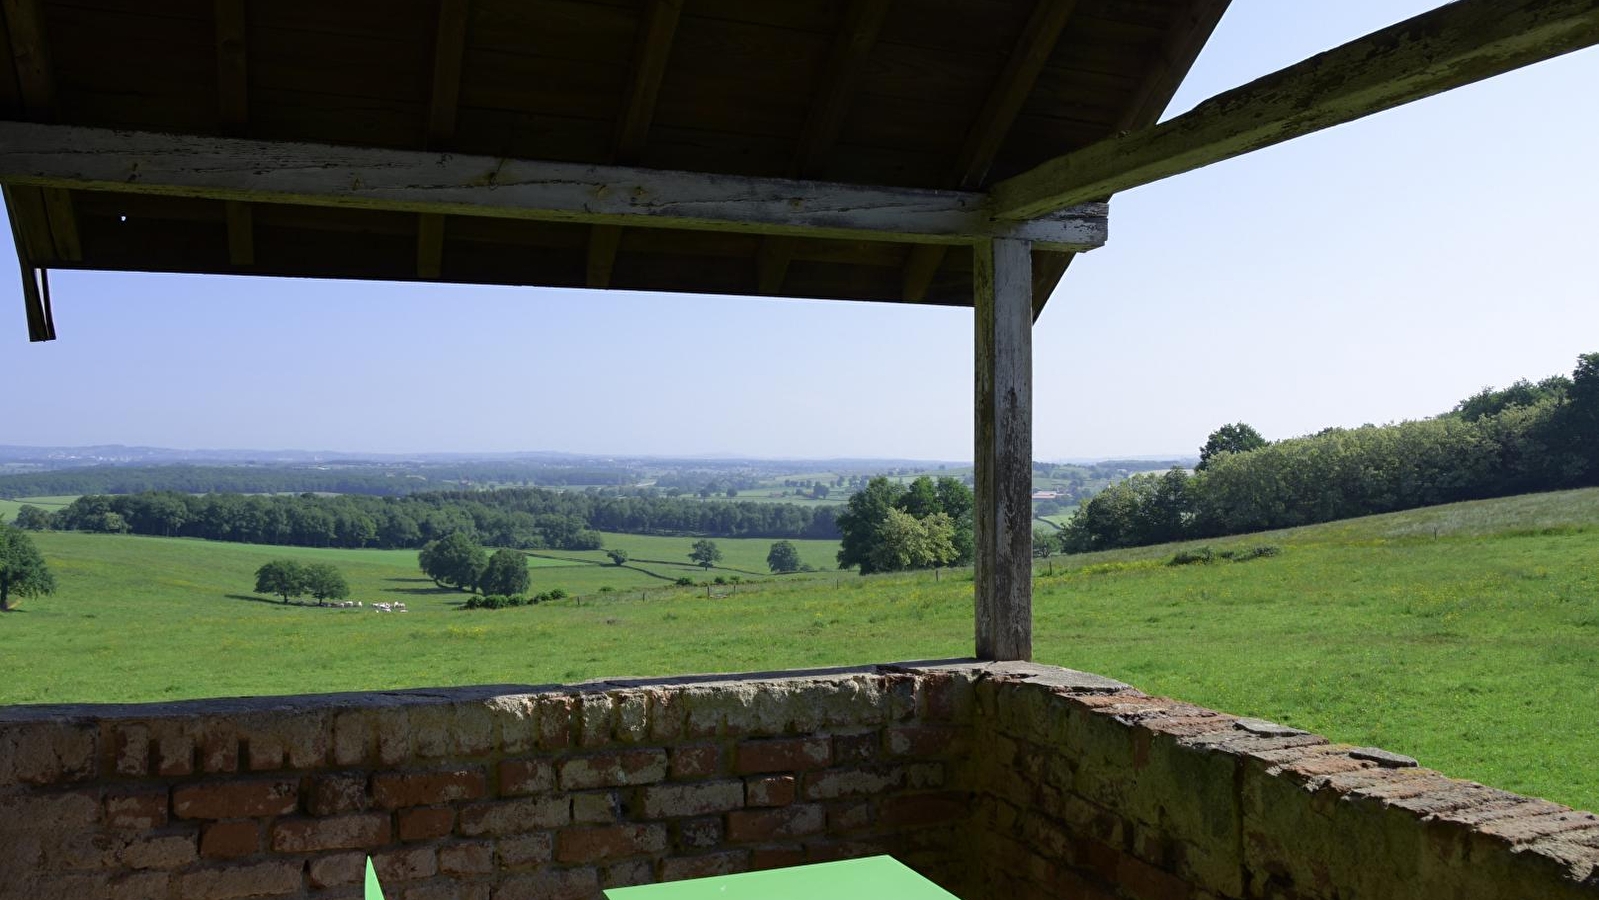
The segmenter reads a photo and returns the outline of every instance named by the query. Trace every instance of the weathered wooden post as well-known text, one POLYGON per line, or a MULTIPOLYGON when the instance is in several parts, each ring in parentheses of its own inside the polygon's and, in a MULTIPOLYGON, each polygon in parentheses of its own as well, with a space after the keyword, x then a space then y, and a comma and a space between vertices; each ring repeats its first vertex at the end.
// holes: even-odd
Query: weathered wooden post
POLYGON ((975 366, 975 542, 976 656, 992 660, 1027 660, 1031 658, 1031 529, 1032 363, 1031 359, 1032 289, 1031 244, 1017 239, 989 239, 974 246, 975 366))

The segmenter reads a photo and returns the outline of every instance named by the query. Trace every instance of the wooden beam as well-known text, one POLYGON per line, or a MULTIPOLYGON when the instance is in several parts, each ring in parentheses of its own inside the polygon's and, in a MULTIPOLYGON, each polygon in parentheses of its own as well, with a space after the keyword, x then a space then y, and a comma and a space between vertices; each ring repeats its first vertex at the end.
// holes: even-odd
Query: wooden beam
MULTIPOLYGON (((245 0, 215 0, 214 9, 218 83, 219 119, 223 133, 235 136, 246 135, 249 112, 248 50, 245 0)), ((230 265, 245 267, 254 264, 253 213, 249 204, 229 200, 225 210, 230 265)))
POLYGON ((975 364, 975 446, 974 569, 976 657, 991 660, 1026 660, 1031 658, 1032 492, 1032 301, 1031 247, 1024 241, 1001 239, 981 242, 974 247, 975 364))
POLYGON ((1025 219, 1176 175, 1599 43, 1599 0, 1460 0, 1341 46, 1201 103, 1193 110, 1152 128, 1104 140, 994 185, 997 212, 1004 218, 1025 219))
MULTIPOLYGON (((641 155, 654 114, 661 84, 681 13, 683 0, 646 0, 646 7, 638 29, 633 67, 617 128, 612 162, 635 164, 641 155)), ((587 286, 598 289, 609 287, 621 236, 620 226, 600 225, 591 230, 586 263, 587 286)))
MULTIPOLYGON (((1115 125, 1112 133, 1148 127, 1156 123, 1165 110, 1230 5, 1231 0, 1190 0, 1169 28, 1159 54, 1115 125)), ((1035 323, 1040 317, 1056 286, 1070 265, 1074 255, 1039 251, 1034 254, 1034 287, 1033 298, 1035 323)))
MULTIPOLYGON (((460 87, 469 13, 468 0, 440 0, 435 38, 432 85, 430 95, 426 140, 426 146, 433 150, 443 149, 454 136, 458 112, 460 87)), ((433 280, 441 277, 442 271, 445 222, 442 215, 425 213, 418 217, 417 246, 417 273, 420 278, 433 280)))
MULTIPOLYGON (((1043 67, 1053 50, 1075 6, 1075 0, 1039 0, 977 118, 969 130, 961 152, 953 185, 962 189, 976 188, 982 183, 1043 67)), ((945 248, 926 246, 912 250, 905 265, 903 295, 908 302, 919 302, 924 298, 944 258, 945 248)))
MULTIPOLYGON (((807 177, 814 174, 838 139, 850 104, 856 93, 859 81, 866 70, 866 62, 880 32, 891 0, 855 0, 847 8, 844 21, 834 40, 822 72, 826 80, 813 101, 801 130, 799 143, 788 170, 790 177, 807 177)), ((762 243, 757 258, 757 286, 760 293, 771 296, 780 292, 796 247, 792 238, 767 238, 762 243)))
POLYGON ((56 336, 48 296, 48 283, 44 268, 38 264, 31 241, 24 222, 32 216, 36 222, 45 215, 41 192, 34 190, 21 195, 9 188, 0 188, 13 237, 21 276, 25 313, 30 341, 36 342, 54 340, 56 336))
MULTIPOLYGON (((31 121, 54 122, 57 114, 57 99, 39 0, 0 0, 0 12, 4 13, 24 112, 31 121)), ((51 255, 36 258, 81 261, 82 252, 72 199, 67 191, 47 188, 42 193, 43 213, 53 246, 51 255)))
POLYGON ((1104 243, 1106 206, 1098 203, 1028 222, 997 221, 981 193, 853 185, 415 151, 130 131, 0 121, 0 184, 141 194, 560 222, 959 245, 997 236, 1026 240, 1051 249, 1087 251, 1104 243))

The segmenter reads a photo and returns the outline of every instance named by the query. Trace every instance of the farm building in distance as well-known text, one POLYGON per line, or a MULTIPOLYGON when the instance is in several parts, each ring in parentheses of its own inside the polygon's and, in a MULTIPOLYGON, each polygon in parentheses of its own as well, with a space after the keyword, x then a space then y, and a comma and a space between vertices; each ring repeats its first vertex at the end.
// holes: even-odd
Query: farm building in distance
POLYGON ((1228 4, 1223 0, 319 0, 5 0, 0 5, 0 167, 33 339, 55 340, 48 271, 70 268, 603 288, 939 304, 974 308, 976 461, 975 659, 830 671, 122 706, 14 707, 0 712, 0 897, 356 897, 367 853, 398 897, 420 898, 589 898, 605 887, 891 851, 963 897, 1266 898, 1599 896, 1599 823, 1592 815, 1443 777, 1399 756, 1152 697, 1111 679, 1031 664, 1031 326, 1074 256, 1105 242, 1109 197, 1122 191, 1599 42, 1599 1, 1462 0, 1298 64, 1155 124, 1228 4))

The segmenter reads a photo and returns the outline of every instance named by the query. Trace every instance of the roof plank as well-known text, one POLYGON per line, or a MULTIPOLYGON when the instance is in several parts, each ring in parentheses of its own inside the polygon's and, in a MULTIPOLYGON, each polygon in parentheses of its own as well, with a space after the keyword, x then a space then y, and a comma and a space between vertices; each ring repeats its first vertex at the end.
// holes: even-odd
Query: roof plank
MULTIPOLYGON (((618 124, 613 162, 636 163, 642 151, 655 110, 666 66, 682 12, 683 0, 647 0, 644 16, 639 26, 633 69, 618 124)), ((586 256, 587 285, 592 288, 609 288, 621 237, 619 225, 600 225, 593 229, 586 256)))
MULTIPOLYGON (((1075 0, 1039 0, 1005 66, 991 90, 982 110, 968 132, 957 166, 956 187, 975 188, 981 183, 1060 36, 1076 4, 1075 0)), ((923 246, 912 251, 904 267, 904 300, 915 302, 923 299, 947 251, 943 247, 923 246)))
MULTIPOLYGON (((788 172, 791 177, 813 176, 826 155, 837 142, 847 111, 866 68, 866 62, 886 18, 890 0, 855 0, 848 6, 843 23, 836 36, 823 71, 824 81, 807 115, 798 146, 788 172)), ((757 291, 772 296, 780 291, 795 250, 793 238, 766 238, 757 254, 757 291)))
POLYGON ((1053 160, 994 186, 998 214, 1019 220, 1170 177, 1599 43, 1599 0, 1460 0, 1351 42, 1210 99, 1189 112, 1154 127, 1111 138, 1053 160))
MULTIPOLYGON (((453 137, 455 132, 469 13, 469 0, 439 0, 426 139, 429 149, 442 149, 453 137)), ((442 273, 445 223, 442 215, 426 213, 419 217, 417 231, 417 274, 421 279, 438 279, 442 273)))

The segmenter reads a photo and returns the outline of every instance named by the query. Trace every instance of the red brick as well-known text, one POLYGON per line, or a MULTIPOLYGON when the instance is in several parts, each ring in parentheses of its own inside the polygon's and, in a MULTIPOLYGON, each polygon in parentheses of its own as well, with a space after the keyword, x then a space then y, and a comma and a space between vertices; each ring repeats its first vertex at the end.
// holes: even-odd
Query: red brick
POLYGON ((894 756, 905 756, 919 758, 937 758, 949 755, 962 734, 962 730, 955 726, 929 725, 909 725, 888 728, 885 742, 889 753, 894 756))
POLYGON ((575 704, 574 698, 565 696, 547 696, 538 698, 539 745, 545 749, 564 749, 572 743, 572 723, 575 704))
POLYGON ((744 784, 737 779, 683 784, 654 785, 644 788, 641 794, 643 817, 649 819, 697 816, 742 808, 744 801, 744 784))
POLYGON ((189 834, 143 837, 135 840, 123 848, 119 854, 119 859, 125 866, 135 869, 169 869, 181 867, 197 860, 196 835, 189 834))
POLYGON ((284 761, 284 749, 281 741, 274 736, 260 735, 253 735, 246 739, 244 746, 244 755, 251 771, 264 771, 282 769, 284 761))
POLYGON ((173 793, 173 810, 179 818, 220 819, 286 815, 295 812, 298 806, 298 790, 295 782, 277 781, 230 781, 177 788, 173 793))
POLYGON ((613 752, 564 760, 560 766, 559 779, 562 790, 580 790, 604 787, 617 787, 652 783, 664 780, 666 773, 667 757, 664 751, 656 749, 639 749, 613 752))
POLYGON ((572 795, 572 819, 575 824, 604 824, 615 822, 618 817, 618 801, 615 792, 600 792, 598 793, 580 793, 572 795))
POLYGON ((879 755, 881 736, 877 730, 850 733, 836 734, 833 737, 835 763, 842 764, 865 763, 877 760, 879 755))
POLYGON ((949 720, 954 718, 956 710, 956 695, 957 687, 954 676, 950 673, 937 672, 920 675, 925 718, 932 720, 949 720))
POLYGON ((969 813, 972 807, 968 795, 953 792, 930 794, 889 796, 880 800, 878 820, 883 825, 896 828, 914 826, 942 824, 963 820, 969 813))
POLYGON ((207 721, 197 739, 201 767, 202 771, 209 773, 232 773, 237 771, 239 760, 239 736, 225 723, 214 721, 207 721))
POLYGON ((319 819, 300 819, 280 820, 272 828, 272 849, 276 852, 311 852, 328 850, 369 848, 383 845, 390 841, 390 821, 387 815, 376 813, 362 813, 319 819))
POLYGON ((602 888, 606 889, 635 886, 654 882, 653 861, 646 859, 636 859, 623 861, 600 868, 600 880, 602 888))
POLYGON ((115 755, 115 769, 118 774, 133 776, 143 776, 149 773, 150 753, 150 737, 148 728, 141 724, 116 725, 112 743, 115 755))
POLYGON ((662 853, 667 847, 665 826, 657 824, 639 825, 627 824, 595 827, 576 827, 564 829, 557 834, 555 852, 556 860, 563 863, 588 863, 633 856, 662 853))
POLYGON ((704 818, 683 820, 673 825, 677 844, 681 848, 693 848, 706 849, 720 845, 724 832, 722 819, 718 817, 706 817, 704 818))
POLYGON ((832 756, 831 741, 827 738, 786 738, 740 742, 737 752, 736 771, 742 774, 773 772, 789 772, 823 768, 831 762, 832 756))
POLYGON ((553 859, 553 840, 551 835, 545 832, 502 838, 496 842, 496 850, 501 868, 513 868, 545 864, 553 859))
POLYGON ((593 900, 600 892, 597 871, 593 868, 572 868, 504 878, 494 894, 495 900, 593 900))
POLYGON ((499 764, 498 773, 499 793, 503 796, 515 796, 546 792, 553 789, 555 783, 553 767, 548 760, 538 759, 523 759, 521 760, 505 760, 499 764))
POLYGON ((1114 883, 1117 877, 1122 854, 1114 848, 1095 840, 1080 838, 1074 844, 1073 857, 1079 868, 1084 868, 1106 881, 1114 883))
POLYGON ((823 806, 811 804, 759 810, 737 810, 729 813, 727 833, 728 841, 739 842, 767 841, 818 833, 825 829, 825 817, 823 806))
POLYGON ((400 810, 397 815, 398 835, 400 840, 406 842, 434 839, 448 835, 454 827, 454 810, 449 807, 419 807, 400 810))
POLYGON ((750 867, 750 851, 725 851, 717 853, 683 857, 673 857, 663 860, 661 880, 665 882, 730 874, 747 871, 750 867))
POLYGON ((120 793, 108 794, 104 800, 106 821, 109 827, 148 830, 166 826, 168 819, 168 797, 165 791, 154 792, 120 793))
POLYGON ((312 860, 309 866, 310 883, 313 888, 317 888, 360 883, 364 881, 366 858, 366 853, 341 853, 312 860))
POLYGON ((381 884, 387 885, 397 882, 416 880, 432 877, 438 872, 438 860, 435 848, 428 846, 399 850, 395 850, 374 854, 371 861, 381 884))
POLYGON ((438 870, 447 875, 486 874, 494 871, 494 847, 489 841, 473 841, 438 847, 437 854, 438 870))
POLYGON ((363 811, 369 807, 370 799, 367 793, 367 781, 365 775, 352 773, 333 774, 307 778, 306 798, 308 811, 317 816, 328 816, 341 813, 363 811))
POLYGON ((1191 893, 1190 885, 1176 876, 1130 855, 1123 854, 1119 860, 1116 881, 1125 893, 1138 900, 1188 900, 1191 893))
POLYGON ((710 777, 718 774, 721 768, 721 748, 714 744, 706 743, 674 748, 671 753, 670 774, 673 779, 686 779, 710 777))
POLYGON ((231 900, 235 898, 285 894, 297 894, 301 892, 303 863, 298 860, 274 860, 248 865, 235 865, 191 871, 182 875, 179 881, 179 895, 184 900, 231 900))
POLYGON ((805 863, 805 851, 801 846, 758 847, 751 851, 750 869, 758 871, 762 870, 792 867, 805 863))
POLYGON ((203 829, 200 842, 200 855, 209 858, 235 858, 249 856, 261 851, 261 829, 259 823, 252 821, 232 821, 208 824, 203 829))
POLYGON ((175 777, 193 774, 194 744, 192 735, 174 723, 162 722, 154 739, 153 768, 156 774, 162 777, 175 777))
POLYGON ((844 832, 866 828, 877 821, 870 802, 864 800, 831 805, 828 809, 828 830, 832 833, 844 832))
POLYGON ((746 779, 746 805, 752 807, 772 807, 785 806, 794 802, 796 794, 795 778, 784 774, 783 776, 768 776, 746 779))
POLYGON ((376 774, 373 779, 373 796, 378 806, 391 809, 402 807, 430 805, 481 798, 486 795, 486 777, 480 769, 464 768, 421 772, 376 774))
POLYGON ((460 811, 459 822, 460 833, 467 836, 511 834, 566 825, 570 820, 570 801, 564 797, 540 798, 476 804, 464 808, 460 811))
POLYGON ((159 871, 145 871, 126 874, 113 879, 108 886, 110 900, 167 900, 170 896, 171 873, 159 871))

